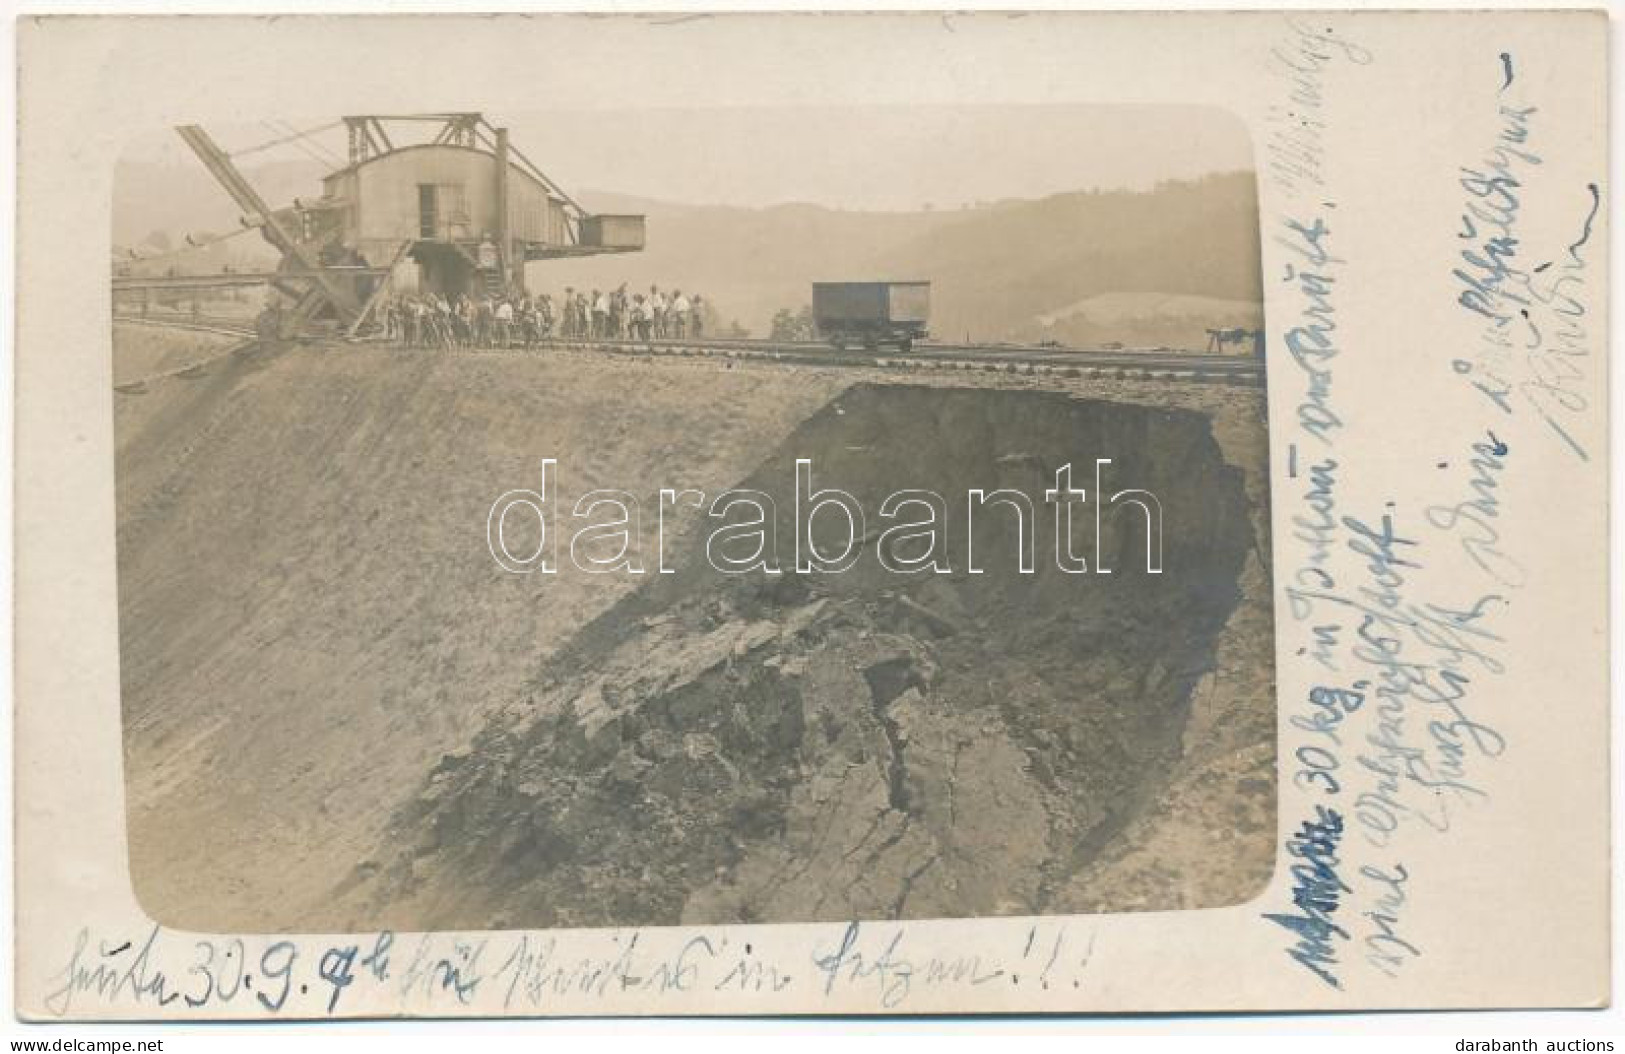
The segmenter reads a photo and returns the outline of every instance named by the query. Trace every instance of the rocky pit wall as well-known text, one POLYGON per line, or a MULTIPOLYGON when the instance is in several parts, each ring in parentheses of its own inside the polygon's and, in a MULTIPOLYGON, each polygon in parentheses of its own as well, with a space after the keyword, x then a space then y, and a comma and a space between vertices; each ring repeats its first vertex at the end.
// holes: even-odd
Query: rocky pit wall
MULTIPOLYGON (((1217 386, 1008 374, 914 373, 629 358, 588 353, 438 355, 354 346, 249 353, 114 399, 118 462, 121 645, 132 872, 143 906, 171 927, 250 931, 794 919, 1201 907, 1238 902, 1259 891, 1273 864, 1275 724, 1263 393, 1217 386), (647 585, 633 576, 507 576, 484 550, 484 514, 497 493, 535 484, 540 457, 560 456, 559 501, 602 487, 627 488, 653 509, 660 486, 752 487, 782 494, 812 443, 820 483, 855 491, 871 511, 894 488, 1032 486, 1056 459, 1114 458, 1113 477, 1165 501, 1166 575, 930 575, 913 584, 866 572, 767 581, 685 569, 647 585)), ((1011 540, 978 535, 977 554, 1008 551, 1011 540)), ((1131 567, 1136 538, 1118 537, 1116 566, 1131 567)), ((704 536, 688 533, 671 543, 691 558, 704 536)))
MULTIPOLYGON (((385 850, 342 891, 374 913, 400 910, 437 928, 645 925, 1038 914, 1096 898, 1095 911, 1122 908, 1082 875, 1179 778, 1180 759, 1205 747, 1184 740, 1211 716, 1192 717, 1193 692, 1212 695, 1221 633, 1242 602, 1242 569, 1257 556, 1243 472, 1227 464, 1203 414, 1045 393, 864 384, 848 389, 801 425, 739 486, 774 498, 780 556, 792 553, 795 458, 811 458, 817 485, 840 486, 871 512, 895 489, 922 488, 947 496, 951 572, 897 576, 867 557, 840 575, 720 575, 694 545, 675 575, 655 579, 593 621, 541 670, 536 684, 463 752, 445 757, 397 817, 385 850), (1052 562, 1050 532, 1038 530, 1036 574, 1016 574, 1012 515, 988 508, 974 521, 980 575, 967 573, 962 506, 968 490, 1006 487, 1028 493, 1040 515, 1057 466, 1070 461, 1080 471, 1109 455, 1111 479, 1151 491, 1163 502, 1165 574, 1146 574, 1143 517, 1121 508, 1105 515, 1102 547, 1114 574, 1063 575, 1052 562)), ((1229 797, 1224 825, 1268 827, 1269 805, 1248 787, 1205 786, 1201 792, 1229 797)), ((1202 865, 1259 877, 1268 872, 1229 849, 1202 865)), ((824 551, 839 551, 834 515, 822 520, 824 551)), ((1273 798, 1272 777, 1248 767, 1251 777, 1273 798)), ((1178 890, 1137 891, 1150 905, 1178 890)))

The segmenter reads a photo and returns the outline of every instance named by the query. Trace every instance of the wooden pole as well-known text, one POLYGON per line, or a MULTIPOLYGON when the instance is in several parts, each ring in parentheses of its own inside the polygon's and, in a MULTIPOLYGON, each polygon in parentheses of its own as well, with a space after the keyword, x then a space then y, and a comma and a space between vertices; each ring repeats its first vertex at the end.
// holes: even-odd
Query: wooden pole
POLYGON ((409 239, 401 242, 396 251, 392 256, 388 271, 380 279, 354 320, 346 329, 346 338, 353 338, 377 305, 391 289, 394 271, 412 243, 409 239))
POLYGON ((509 173, 510 163, 509 134, 506 128, 495 129, 497 170, 496 177, 496 205, 498 228, 498 237, 497 241, 503 288, 507 290, 515 285, 514 256, 510 203, 510 184, 509 173))

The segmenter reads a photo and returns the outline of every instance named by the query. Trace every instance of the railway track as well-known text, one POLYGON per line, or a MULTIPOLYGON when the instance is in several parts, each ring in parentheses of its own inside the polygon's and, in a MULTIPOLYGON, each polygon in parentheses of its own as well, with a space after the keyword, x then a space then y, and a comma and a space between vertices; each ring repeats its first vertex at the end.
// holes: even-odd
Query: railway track
MULTIPOLYGON (((720 338, 703 340, 614 341, 610 340, 550 340, 541 347, 599 351, 642 357, 706 357, 805 365, 905 369, 957 369, 971 371, 1056 374, 1064 376, 1130 378, 1254 386, 1263 385, 1262 363, 1250 356, 1229 356, 1160 349, 1077 349, 1005 344, 916 344, 911 351, 839 351, 823 342, 720 338)), ((115 315, 115 321, 198 330, 253 337, 253 324, 248 320, 196 315, 171 318, 115 315)))
POLYGON ((172 318, 160 316, 134 316, 114 314, 113 322, 168 328, 174 328, 255 338, 256 334, 252 321, 247 320, 205 316, 179 316, 172 318))
MULTIPOLYGON (((1241 369, 1256 368, 1256 363, 1248 358, 1155 348, 1080 349, 1045 345, 933 343, 917 343, 911 351, 848 352, 845 356, 868 360, 876 358, 1013 358, 1022 361, 1069 362, 1085 359, 1102 364, 1188 366, 1199 364, 1241 369)), ((753 339, 709 339, 704 341, 593 341, 588 343, 613 346, 646 347, 652 344, 672 347, 719 348, 772 351, 789 349, 810 351, 829 356, 841 356, 830 344, 820 341, 777 341, 753 339)))
POLYGON ((976 345, 916 344, 911 351, 871 352, 839 351, 821 342, 780 342, 760 340, 712 340, 704 341, 554 341, 550 346, 605 350, 644 357, 703 356, 800 364, 911 369, 953 369, 1172 380, 1255 386, 1263 385, 1263 369, 1256 359, 1154 349, 1088 350, 1012 345, 976 345))

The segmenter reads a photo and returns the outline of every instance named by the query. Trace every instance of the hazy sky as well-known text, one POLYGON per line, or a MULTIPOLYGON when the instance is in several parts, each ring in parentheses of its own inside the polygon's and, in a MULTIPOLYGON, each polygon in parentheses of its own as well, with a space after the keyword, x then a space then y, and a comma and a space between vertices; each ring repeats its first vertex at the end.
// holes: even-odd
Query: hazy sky
MULTIPOLYGON (((1077 189, 1145 188, 1165 179, 1252 168, 1251 146, 1240 122, 1219 110, 1196 107, 1140 106, 908 106, 544 112, 487 115, 493 124, 507 123, 519 148, 569 192, 608 191, 682 202, 755 206, 797 201, 843 208, 893 210, 957 206, 981 200, 1028 198, 1077 189)), ((131 143, 127 158, 198 164, 170 130, 162 130, 131 143)), ((277 131, 263 124, 208 128, 229 152, 277 137, 277 131)), ((306 157, 290 144, 240 159, 245 168, 261 161, 306 157)), ((330 156, 343 157, 346 137, 341 127, 315 137, 330 156)), ((298 130, 326 124, 338 115, 285 118, 298 130)))

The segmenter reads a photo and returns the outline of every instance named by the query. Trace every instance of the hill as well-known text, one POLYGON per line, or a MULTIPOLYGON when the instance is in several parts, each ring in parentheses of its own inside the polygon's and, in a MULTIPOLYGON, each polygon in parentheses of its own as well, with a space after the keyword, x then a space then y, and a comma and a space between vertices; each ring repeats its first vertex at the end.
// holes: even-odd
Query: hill
MULTIPOLYGON (((241 211, 201 164, 175 165, 123 159, 116 164, 112 200, 112 243, 118 256, 131 247, 145 257, 183 245, 187 236, 223 235, 240 230, 241 211)), ((325 167, 313 161, 281 161, 243 166, 246 177, 274 208, 293 202, 294 197, 318 198, 325 167)), ((247 235, 196 253, 169 257, 178 269, 188 273, 216 271, 225 263, 243 270, 256 263, 274 263, 278 255, 258 236, 247 235)))
MULTIPOLYGON (((941 339, 1204 346, 1206 327, 1256 324, 1261 295, 1255 177, 1248 171, 1166 183, 1148 191, 1082 191, 940 211, 864 212, 796 202, 764 208, 692 205, 602 192, 581 194, 582 204, 591 211, 641 213, 648 217, 648 249, 637 254, 531 264, 527 282, 538 291, 656 285, 704 294, 723 319, 735 320, 756 335, 766 335, 773 314, 807 304, 812 281, 917 278, 933 281, 933 330, 941 339), (1106 318, 1076 306, 1105 295, 1121 300, 1106 318), (1171 314, 1162 308, 1172 298, 1181 298, 1182 309, 1171 314), (1141 309, 1121 310, 1131 300, 1141 309)), ((184 235, 237 230, 237 209, 201 168, 132 162, 119 164, 114 196, 113 245, 152 252, 183 243, 184 235)), ((313 162, 279 162, 244 169, 251 181, 276 205, 319 193, 321 167, 313 162)), ((265 262, 269 250, 252 234, 205 253, 177 258, 181 270, 210 271, 265 262)))
POLYGON ((773 313, 806 304, 814 280, 925 278, 933 282, 933 331, 943 339, 1028 340, 1204 345, 1206 326, 1243 324, 1257 315, 1261 294, 1255 181, 1251 173, 1229 173, 1196 181, 1166 183, 1151 191, 1085 191, 949 211, 884 213, 843 211, 803 203, 756 209, 685 205, 606 194, 585 194, 583 204, 594 210, 646 214, 649 246, 643 254, 532 266, 530 281, 539 288, 675 285, 703 293, 724 316, 764 336, 773 313), (1155 293, 1143 314, 1117 312, 1108 328, 1065 310, 1093 296, 1155 293), (1170 296, 1246 302, 1184 315, 1173 322, 1151 305, 1170 296))

